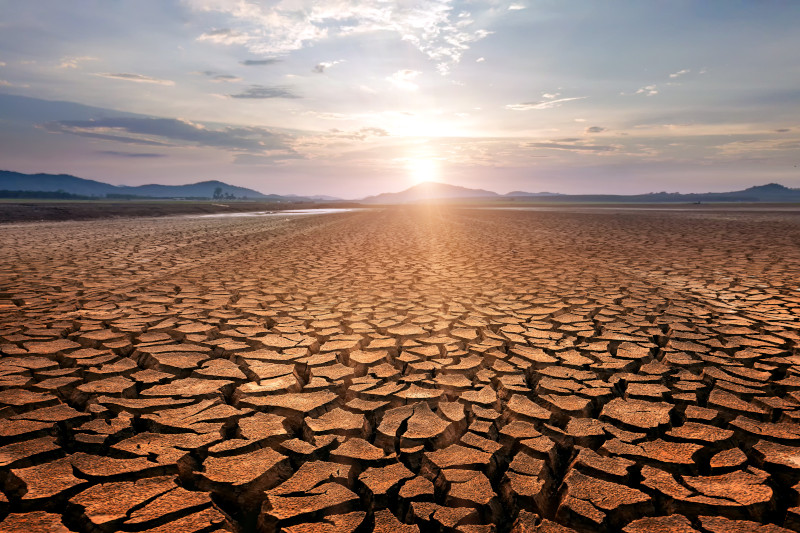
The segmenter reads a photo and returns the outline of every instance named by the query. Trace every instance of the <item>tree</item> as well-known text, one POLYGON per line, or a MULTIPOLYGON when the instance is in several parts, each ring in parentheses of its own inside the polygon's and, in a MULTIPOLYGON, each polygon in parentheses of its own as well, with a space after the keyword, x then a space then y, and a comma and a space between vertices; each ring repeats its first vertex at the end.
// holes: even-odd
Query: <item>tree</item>
POLYGON ((219 186, 215 188, 213 196, 213 199, 219 199, 222 197, 223 191, 222 187, 219 187, 219 186))

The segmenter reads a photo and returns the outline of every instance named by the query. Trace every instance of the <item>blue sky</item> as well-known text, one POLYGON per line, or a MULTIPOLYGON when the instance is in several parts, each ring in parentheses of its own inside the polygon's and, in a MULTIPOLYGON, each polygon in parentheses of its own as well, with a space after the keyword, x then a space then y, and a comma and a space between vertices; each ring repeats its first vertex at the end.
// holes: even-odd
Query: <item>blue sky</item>
POLYGON ((28 172, 62 172, 117 184, 180 183, 216 179, 273 193, 328 194, 350 198, 403 189, 420 181, 432 180, 505 192, 512 190, 588 193, 695 192, 732 190, 773 181, 800 188, 800 2, 481 1, 289 0, 263 2, 226 0, 0 1, 0 168, 28 172))

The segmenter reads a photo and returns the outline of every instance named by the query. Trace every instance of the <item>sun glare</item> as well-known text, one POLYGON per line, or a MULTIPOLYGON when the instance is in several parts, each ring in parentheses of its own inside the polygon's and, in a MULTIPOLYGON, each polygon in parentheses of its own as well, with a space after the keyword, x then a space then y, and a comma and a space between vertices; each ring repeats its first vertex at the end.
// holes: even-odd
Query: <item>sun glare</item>
POLYGON ((420 183, 431 181, 438 181, 439 175, 439 164, 437 160, 432 158, 413 158, 408 160, 406 164, 408 173, 408 178, 412 185, 416 185, 420 183))

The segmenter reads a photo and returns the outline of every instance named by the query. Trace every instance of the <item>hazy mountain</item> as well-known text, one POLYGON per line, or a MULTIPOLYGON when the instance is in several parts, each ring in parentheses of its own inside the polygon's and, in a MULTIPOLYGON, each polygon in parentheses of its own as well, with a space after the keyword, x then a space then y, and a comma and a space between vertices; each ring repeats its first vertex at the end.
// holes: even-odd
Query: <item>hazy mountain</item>
MULTIPOLYGON (((750 187, 741 191, 698 193, 676 193, 660 192, 632 195, 606 195, 600 194, 536 196, 536 202, 574 202, 617 203, 693 203, 716 202, 800 202, 800 189, 792 189, 779 184, 772 184, 750 187)), ((506 200, 523 202, 532 200, 527 196, 513 196, 509 193, 506 200)))
MULTIPOLYGON (((714 202, 800 202, 800 190, 773 183, 751 187, 738 191, 715 193, 675 193, 661 192, 633 195, 591 194, 573 195, 545 192, 535 193, 516 191, 501 195, 487 190, 470 188, 435 182, 425 182, 396 193, 385 193, 365 198, 360 202, 367 204, 401 204, 432 200, 504 203, 542 202, 549 203, 580 202, 627 203, 714 202)), ((325 195, 266 195, 252 189, 230 185, 216 180, 183 185, 167 185, 155 184, 136 186, 118 186, 65 174, 27 174, 0 170, 0 191, 41 191, 50 192, 61 191, 68 194, 103 198, 109 195, 125 195, 156 198, 212 198, 219 189, 223 195, 279 202, 320 201, 339 201, 341 199, 325 195)))
POLYGON ((474 189, 441 183, 435 182, 424 182, 397 193, 385 193, 365 198, 360 202, 371 204, 396 204, 409 203, 428 200, 443 199, 463 199, 486 198, 496 198, 500 196, 497 193, 490 191, 479 189, 474 189))
POLYGON ((232 195, 238 198, 243 197, 254 199, 269 199, 289 201, 300 201, 302 197, 287 198, 279 195, 267 195, 251 189, 230 185, 220 181, 207 181, 184 185, 164 185, 156 184, 137 186, 117 186, 97 181, 64 174, 26 174, 8 171, 0 171, 0 190, 27 191, 63 191, 67 193, 88 196, 104 197, 108 195, 128 195, 161 198, 212 198, 219 187, 223 195, 232 195))
POLYGON ((536 193, 520 191, 512 191, 502 196, 511 197, 531 197, 554 196, 562 196, 562 193, 542 192, 536 192, 536 193))
POLYGON ((342 198, 326 195, 319 195, 301 196, 293 194, 286 194, 285 197, 293 199, 308 199, 316 201, 342 201, 342 198))
POLYGON ((216 190, 220 188, 223 195, 232 195, 236 197, 263 198, 267 196, 257 191, 247 188, 230 185, 223 182, 214 180, 215 181, 205 181, 192 184, 182 185, 167 185, 153 184, 138 186, 120 186, 116 188, 123 194, 129 194, 141 196, 158 197, 189 197, 194 198, 198 197, 207 198, 213 197, 216 190))

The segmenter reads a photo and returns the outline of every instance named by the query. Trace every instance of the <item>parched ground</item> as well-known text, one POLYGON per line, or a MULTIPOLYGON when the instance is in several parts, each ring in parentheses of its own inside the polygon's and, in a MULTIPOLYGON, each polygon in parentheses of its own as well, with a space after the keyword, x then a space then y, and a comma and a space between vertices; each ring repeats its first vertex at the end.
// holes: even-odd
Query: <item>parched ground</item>
POLYGON ((151 219, 25 224, 0 229, 0 532, 139 532, 285 531, 294 533, 371 531, 548 532, 779 532, 800 530, 800 212, 775 212, 587 209, 530 211, 422 207, 288 218, 151 219))

